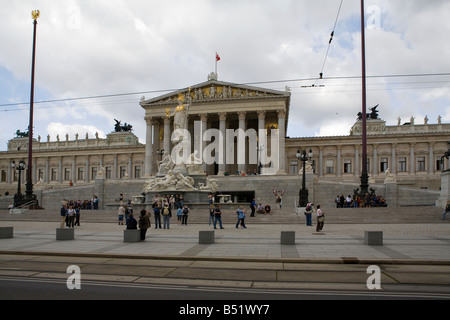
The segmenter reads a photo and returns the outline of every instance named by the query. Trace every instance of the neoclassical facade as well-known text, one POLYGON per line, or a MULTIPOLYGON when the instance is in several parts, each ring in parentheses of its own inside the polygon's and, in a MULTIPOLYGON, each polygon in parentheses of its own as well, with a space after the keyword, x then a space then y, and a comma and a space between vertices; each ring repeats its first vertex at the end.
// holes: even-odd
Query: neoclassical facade
POLYGON ((175 127, 173 114, 175 114, 181 99, 188 109, 185 127, 191 142, 191 152, 196 151, 194 146, 197 142, 197 150, 205 172, 209 175, 222 175, 226 173, 256 173, 260 162, 273 168, 276 164, 275 173, 286 173, 285 141, 290 105, 290 91, 278 91, 235 84, 213 80, 203 83, 159 97, 148 100, 142 99, 140 105, 145 109, 146 133, 146 140, 153 143, 146 143, 145 158, 145 175, 149 176, 158 171, 156 159, 163 149, 165 155, 170 154, 173 148, 172 135, 175 127), (240 139, 237 135, 238 129, 247 134, 247 138, 240 139), (214 163, 205 161, 207 156, 214 157, 214 163), (273 135, 277 135, 276 143, 272 144, 273 135), (271 153, 276 149, 277 155, 271 153), (272 161, 264 161, 270 157, 272 161), (217 137, 222 141, 217 143, 217 137), (214 133, 218 134, 213 138, 214 133))
MULTIPOLYGON (((357 121, 346 136, 286 138, 291 96, 289 91, 279 91, 209 79, 205 82, 152 99, 142 98, 137 108, 143 108, 146 127, 146 143, 142 144, 132 132, 112 132, 104 138, 77 135, 74 140, 67 136, 52 142, 48 136, 45 142, 39 137, 33 141, 33 184, 44 192, 73 185, 79 188, 92 186, 100 176, 108 185, 133 183, 136 193, 149 177, 158 175, 158 164, 175 151, 176 147, 173 138, 177 136, 175 119, 178 111, 185 111, 183 140, 191 142, 186 152, 197 159, 205 175, 218 177, 219 190, 241 192, 258 197, 265 187, 264 197, 268 198, 272 193, 272 189, 286 189, 287 202, 294 203, 301 185, 300 173, 301 163, 297 157, 297 151, 312 151, 307 184, 312 200, 324 202, 334 193, 349 192, 359 184, 362 165, 361 121, 357 121)), ((380 191, 387 182, 395 181, 397 190, 431 191, 432 196, 439 191, 441 172, 449 167, 448 159, 440 160, 449 147, 450 135, 450 124, 441 122, 440 118, 436 121, 415 121, 389 126, 381 119, 367 120, 367 165, 370 185, 376 185, 380 191)), ((28 138, 15 137, 9 141, 8 150, 0 152, 0 194, 15 194, 18 184, 18 172, 12 167, 12 163, 27 159, 28 138)), ((24 186, 26 174, 22 173, 21 182, 24 186)), ((408 191, 398 191, 399 198, 408 191)))

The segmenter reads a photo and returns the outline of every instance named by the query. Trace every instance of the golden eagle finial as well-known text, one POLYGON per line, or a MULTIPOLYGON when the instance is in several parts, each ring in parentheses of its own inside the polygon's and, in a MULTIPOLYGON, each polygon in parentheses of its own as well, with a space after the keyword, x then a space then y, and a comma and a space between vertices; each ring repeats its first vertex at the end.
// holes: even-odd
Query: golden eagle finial
POLYGON ((32 16, 33 20, 37 20, 39 18, 40 14, 39 10, 36 10, 32 11, 32 16))

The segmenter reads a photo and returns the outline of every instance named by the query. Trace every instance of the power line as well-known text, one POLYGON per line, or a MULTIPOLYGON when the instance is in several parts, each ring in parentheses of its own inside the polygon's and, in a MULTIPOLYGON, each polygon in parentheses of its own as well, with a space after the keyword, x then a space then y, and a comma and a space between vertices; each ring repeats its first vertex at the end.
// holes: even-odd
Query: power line
MULTIPOLYGON (((103 95, 99 95, 80 97, 58 99, 35 101, 34 104, 39 104, 63 102, 78 101, 84 100, 108 98, 143 94, 171 92, 176 91, 181 89, 162 89, 158 90, 155 90, 113 94, 103 95)), ((450 72, 445 73, 436 73, 414 74, 404 74, 382 75, 368 75, 366 78, 376 79, 377 78, 391 78, 414 77, 423 77, 450 76, 450 72)), ((317 80, 321 78, 314 77, 312 78, 302 78, 278 80, 274 80, 253 82, 241 83, 243 85, 254 85, 269 84, 282 83, 297 82, 317 80)), ((356 76, 338 76, 324 77, 320 80, 334 80, 357 79, 361 79, 360 75, 356 76)), ((0 107, 7 107, 24 105, 28 105, 30 102, 21 102, 15 103, 0 104, 0 107)), ((12 110, 0 110, 1 112, 14 111, 12 110)))

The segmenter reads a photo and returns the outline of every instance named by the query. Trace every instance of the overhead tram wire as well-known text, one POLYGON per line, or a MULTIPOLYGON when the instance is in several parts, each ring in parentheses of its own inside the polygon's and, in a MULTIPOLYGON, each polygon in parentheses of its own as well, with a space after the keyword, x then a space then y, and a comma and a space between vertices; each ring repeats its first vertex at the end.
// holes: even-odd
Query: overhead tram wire
MULTIPOLYGON (((176 89, 166 89, 135 92, 92 96, 69 98, 35 101, 34 104, 39 104, 63 102, 77 101, 93 99, 98 99, 109 98, 133 95, 155 93, 173 92, 182 89, 180 88, 176 89)), ((239 83, 242 85, 251 85, 274 84, 279 83, 300 82, 318 80, 334 80, 357 79, 361 79, 360 75, 356 76, 336 76, 317 78, 319 77, 302 78, 278 80, 261 81, 253 82, 239 83)), ((450 71, 445 73, 436 73, 414 74, 403 74, 381 75, 368 75, 365 77, 371 79, 380 78, 396 78, 419 77, 433 77, 450 76, 450 71)), ((30 102, 20 102, 16 103, 10 103, 0 104, 0 107, 10 107, 15 106, 28 105, 30 102)), ((0 110, 0 112, 8 112, 22 110, 24 109, 9 109, 11 110, 3 109, 5 110, 0 110)), ((113 101, 109 103, 115 103, 113 101)))
MULTIPOLYGON (((330 48, 333 40, 337 24, 340 14, 343 2, 343 0, 341 0, 336 17, 334 25, 331 32, 330 37, 328 44, 327 50, 325 56, 320 73, 319 72, 319 77, 314 83, 311 87, 322 87, 325 85, 317 85, 318 80, 323 79, 323 73, 325 66, 329 53, 330 48)), ((304 86, 302 87, 306 87, 308 86, 304 86)))

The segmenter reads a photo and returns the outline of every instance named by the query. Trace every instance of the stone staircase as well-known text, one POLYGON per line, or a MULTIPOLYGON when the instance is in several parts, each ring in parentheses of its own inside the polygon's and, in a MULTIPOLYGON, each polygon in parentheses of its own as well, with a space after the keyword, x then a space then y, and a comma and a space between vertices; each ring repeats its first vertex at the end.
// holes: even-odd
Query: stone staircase
MULTIPOLYGON (((431 206, 426 207, 358 208, 322 208, 326 214, 326 223, 331 224, 379 224, 386 223, 390 224, 439 223, 450 223, 450 218, 444 221, 440 219, 443 209, 431 206)), ((305 218, 303 213, 297 215, 293 209, 274 209, 272 215, 259 214, 255 213, 255 217, 250 217, 250 208, 247 207, 247 223, 258 224, 294 224, 305 223, 305 218)), ((0 210, 0 220, 43 221, 56 222, 60 222, 60 214, 59 210, 47 210, 30 210, 23 214, 9 214, 9 210, 0 210)), ((110 210, 81 210, 81 222, 102 223, 117 223, 117 210, 112 209, 110 210)), ((208 208, 199 208, 197 209, 192 209, 188 219, 188 223, 208 223, 209 213, 208 208)), ((236 208, 224 208, 222 218, 223 223, 237 223, 236 208)), ((173 211, 171 222, 176 224, 176 211, 173 211)), ((135 212, 135 217, 139 215, 139 212, 135 212)))

